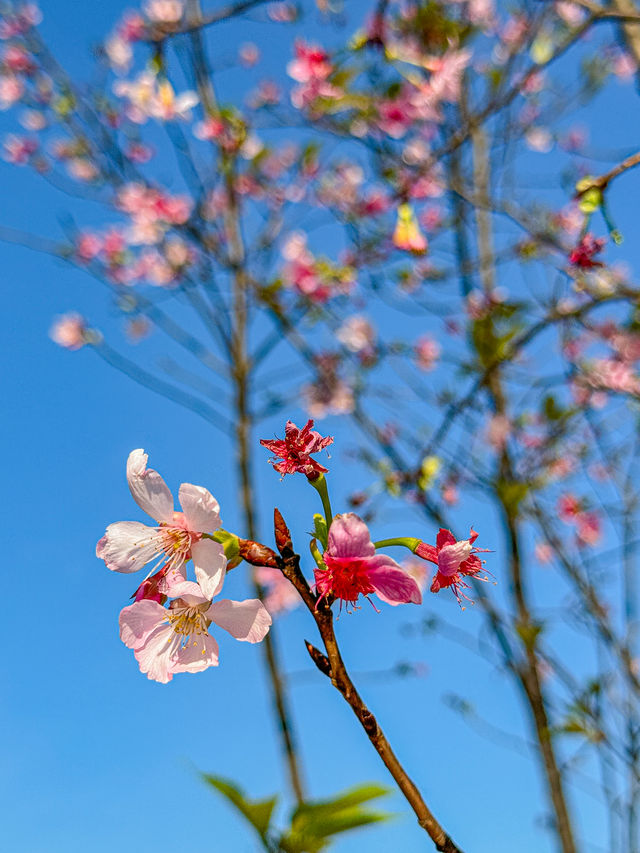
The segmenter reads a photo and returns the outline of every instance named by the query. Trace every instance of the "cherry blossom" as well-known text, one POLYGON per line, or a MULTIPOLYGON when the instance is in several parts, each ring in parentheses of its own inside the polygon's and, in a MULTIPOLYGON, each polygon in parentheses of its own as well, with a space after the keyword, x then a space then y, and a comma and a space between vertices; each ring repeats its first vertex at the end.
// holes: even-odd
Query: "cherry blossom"
POLYGON ((437 565, 438 569, 432 581, 430 589, 434 594, 444 588, 450 587, 454 593, 459 604, 465 599, 471 601, 462 590, 471 588, 463 577, 472 577, 484 581, 488 580, 487 575, 480 577, 480 572, 484 571, 483 566, 484 561, 477 557, 476 553, 488 551, 473 546, 478 534, 471 528, 469 540, 456 540, 451 531, 440 528, 437 537, 435 547, 421 541, 415 551, 416 555, 437 565))
POLYGON ((259 567, 255 569, 255 577, 261 585, 266 588, 266 594, 264 598, 264 603, 270 614, 274 616, 293 609, 303 603, 295 587, 283 574, 279 569, 264 567, 259 567))
POLYGON ((50 334, 51 339, 60 346, 70 350, 78 350, 87 343, 87 329, 86 322, 82 316, 76 313, 68 313, 56 319, 51 327, 50 334))
POLYGON ((391 558, 383 554, 377 554, 366 525, 354 512, 335 516, 329 530, 327 548, 323 555, 324 569, 319 568, 314 571, 317 591, 322 598, 333 597, 355 608, 360 594, 367 598, 374 593, 383 601, 389 604, 412 603, 420 604, 423 599, 417 582, 391 558))
POLYGON ((332 436, 324 437, 312 429, 314 422, 311 418, 301 430, 291 420, 287 421, 285 428, 285 438, 271 440, 261 439, 260 444, 265 447, 275 455, 269 460, 276 470, 283 475, 299 472, 304 474, 310 479, 315 479, 321 474, 325 473, 329 470, 310 456, 317 453, 329 446, 334 440, 332 436))
POLYGON ((120 636, 125 645, 133 650, 141 671, 151 680, 167 684, 177 672, 199 672, 218 664, 219 650, 218 643, 209 633, 209 626, 213 623, 227 631, 239 641, 254 643, 260 642, 269 630, 272 620, 264 605, 257 599, 238 601, 225 599, 212 603, 211 599, 220 593, 224 581, 225 571, 217 572, 213 583, 208 584, 206 592, 200 584, 184 580, 178 571, 174 570, 167 574, 163 589, 170 602, 168 607, 150 597, 145 597, 124 608, 120 614, 120 636))
POLYGON ((226 566, 223 546, 209 538, 221 525, 218 503, 206 488, 185 483, 180 486, 179 493, 182 512, 174 511, 173 497, 161 476, 155 470, 147 468, 148 455, 140 448, 130 453, 127 462, 127 479, 131 493, 138 506, 158 522, 157 526, 151 527, 136 521, 117 522, 108 526, 105 534, 97 544, 96 555, 113 571, 131 573, 153 563, 150 574, 157 568, 165 575, 172 569, 184 574, 184 565, 189 559, 193 560, 196 578, 205 594, 210 596, 226 566))
POLYGON ((589 269, 594 267, 603 266, 602 262, 593 260, 594 256, 603 250, 606 241, 602 238, 596 238, 590 233, 586 233, 580 241, 569 254, 569 262, 574 266, 584 269, 589 269))

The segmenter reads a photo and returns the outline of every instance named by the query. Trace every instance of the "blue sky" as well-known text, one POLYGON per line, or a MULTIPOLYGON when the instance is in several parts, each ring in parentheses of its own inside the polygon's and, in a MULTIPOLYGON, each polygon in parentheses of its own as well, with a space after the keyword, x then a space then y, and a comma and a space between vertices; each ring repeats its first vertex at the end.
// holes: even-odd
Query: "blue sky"
MULTIPOLYGON (((136 386, 85 351, 71 354, 54 346, 46 335, 53 316, 73 308, 99 318, 105 313, 105 294, 90 278, 52 258, 16 246, 1 245, 5 321, 0 344, 4 416, 0 425, 6 505, 3 520, 5 578, 3 680, 0 727, 6 737, 0 754, 4 844, 15 853, 62 853, 204 849, 237 853, 255 849, 252 836, 232 811, 198 780, 198 769, 233 778, 255 797, 286 790, 258 649, 221 636, 221 666, 202 675, 178 677, 167 687, 146 681, 118 637, 117 616, 132 590, 132 579, 110 573, 95 559, 94 545, 110 521, 142 518, 129 495, 123 470, 128 452, 142 446, 175 493, 181 481, 205 485, 218 497, 227 528, 239 529, 235 479, 229 465, 230 445, 197 417, 136 386)), ((368 607, 340 619, 338 631, 348 665, 362 676, 362 692, 439 819, 470 853, 507 853, 517 847, 519 853, 550 853, 554 848, 537 819, 546 809, 536 765, 527 753, 519 696, 492 663, 439 636, 410 637, 405 629, 419 617, 411 608, 385 608, 380 616, 368 607), (479 736, 441 701, 452 692, 466 696, 492 724, 517 738, 509 747, 479 736), (392 667, 399 659, 426 663, 427 675, 420 679, 386 679, 366 674, 392 667)), ((291 694, 309 790, 317 798, 365 780, 390 781, 347 707, 310 664, 301 639, 316 639, 309 615, 295 611, 275 626, 287 673, 291 673, 291 694)), ((125 4, 111 0, 97 4, 67 0, 43 0, 43 32, 55 52, 81 74, 91 66, 83 47, 96 43, 118 17, 125 4)), ((55 234, 67 201, 33 174, 0 163, 4 205, 0 223, 44 234, 55 234)), ((259 465, 260 518, 266 523, 276 502, 301 540, 317 507, 315 491, 291 477, 280 483, 263 456, 259 465)), ((336 843, 336 851, 425 850, 423 836, 398 796, 387 801, 397 820, 336 843)), ((619 117, 634 101, 632 91, 619 89, 606 104, 612 123, 593 127, 594 143, 609 149, 637 137, 637 118, 619 117)), ((353 473, 344 456, 351 442, 344 424, 334 417, 321 426, 336 437, 332 482, 335 509, 351 488, 353 473)), ((573 792, 579 832, 598 847, 599 806, 582 793, 573 792)), ((633 234, 638 179, 632 175, 613 206, 623 231, 633 234)), ((484 532, 481 544, 493 548, 491 513, 476 504, 464 504, 456 514, 462 529, 471 521, 484 532)), ((452 599, 437 599, 448 621, 474 634, 481 624, 470 609, 461 614, 452 599)), ((226 594, 242 599, 249 591, 240 571, 229 578, 226 594)), ((226 30, 237 43, 251 37, 249 24, 226 30)), ((412 518, 400 533, 431 536, 412 518)), ((279 418, 265 426, 266 437, 281 430, 279 418)), ((399 506, 389 516, 397 523, 403 515, 399 506)), ((290 415, 299 422, 305 416, 298 408, 290 415)), ((633 245, 625 257, 636 259, 633 245)))

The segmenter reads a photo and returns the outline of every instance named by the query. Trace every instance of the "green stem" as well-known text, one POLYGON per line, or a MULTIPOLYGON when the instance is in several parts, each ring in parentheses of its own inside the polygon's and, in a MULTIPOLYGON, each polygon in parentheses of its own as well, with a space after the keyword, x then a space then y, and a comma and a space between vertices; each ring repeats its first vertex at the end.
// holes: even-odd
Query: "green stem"
POLYGON ((321 498, 328 531, 331 526, 333 517, 326 479, 322 473, 317 478, 307 480, 318 492, 321 498))
POLYGON ((414 553, 422 540, 416 538, 406 537, 399 537, 397 538, 392 538, 380 540, 373 543, 375 548, 378 549, 386 547, 397 546, 405 547, 414 553))

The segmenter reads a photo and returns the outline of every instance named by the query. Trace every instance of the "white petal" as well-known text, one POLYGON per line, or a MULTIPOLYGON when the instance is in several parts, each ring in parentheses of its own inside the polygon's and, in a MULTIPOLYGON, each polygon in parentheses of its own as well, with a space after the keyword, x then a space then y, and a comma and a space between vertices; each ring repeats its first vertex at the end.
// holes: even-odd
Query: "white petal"
POLYGON ((173 498, 163 479, 155 470, 146 468, 148 457, 141 448, 130 452, 127 463, 127 479, 132 496, 138 505, 153 518, 162 522, 171 523, 173 519, 173 498))
POLYGON ((254 643, 261 641, 267 633, 272 622, 271 617, 261 601, 257 599, 252 599, 239 602, 230 600, 222 600, 211 605, 205 615, 215 623, 227 631, 238 640, 254 643))
POLYGON ((206 488, 186 483, 182 483, 179 490, 179 497, 189 531, 213 534, 221 526, 220 509, 218 502, 206 488))
POLYGON ((220 592, 225 578, 227 561, 224 554, 224 547, 219 543, 209 539, 203 539, 193 544, 191 551, 196 578, 206 599, 210 600, 220 592))
POLYGON ((139 522, 119 522, 109 525, 104 537, 97 543, 96 552, 97 557, 104 560, 108 568, 114 571, 129 573, 137 571, 141 569, 150 562, 162 555, 162 534, 155 528, 149 527, 139 522))

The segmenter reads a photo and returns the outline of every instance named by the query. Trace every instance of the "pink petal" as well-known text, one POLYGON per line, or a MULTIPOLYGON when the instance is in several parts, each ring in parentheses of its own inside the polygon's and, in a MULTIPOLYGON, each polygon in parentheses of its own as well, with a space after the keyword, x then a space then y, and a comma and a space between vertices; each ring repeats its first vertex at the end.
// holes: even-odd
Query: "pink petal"
POLYGON ((156 528, 149 527, 139 522, 118 522, 108 526, 105 535, 96 545, 96 554, 98 558, 103 559, 110 570, 115 571, 129 573, 137 571, 162 554, 162 546, 161 535, 156 528))
POLYGON ((375 550, 366 524, 353 512, 335 516, 331 525, 328 536, 328 545, 327 552, 330 556, 339 557, 370 557, 375 555, 375 550))
POLYGON ((188 606, 195 606, 205 603, 209 600, 204 596, 200 587, 196 582, 186 580, 177 572, 167 574, 165 585, 162 590, 171 598, 180 599, 188 606))
POLYGON ((211 605, 205 616, 227 631, 238 640, 254 643, 261 641, 267 633, 272 622, 271 617, 261 601, 254 599, 239 602, 230 600, 222 600, 211 605))
POLYGON ((141 448, 130 452, 127 463, 127 478, 132 496, 141 509, 158 521, 171 523, 173 519, 173 498, 163 479, 155 470, 146 468, 148 457, 141 448))
POLYGON ((452 544, 448 544, 439 549, 438 560, 438 568, 440 573, 445 576, 452 576, 457 573, 461 564, 471 555, 472 547, 468 540, 461 540, 452 544))
POLYGON ((139 665, 141 672, 146 673, 148 678, 165 684, 172 679, 172 656, 180 642, 180 636, 175 633, 172 626, 167 623, 158 626, 148 637, 144 645, 135 649, 134 653, 139 665))
POLYGON ((212 534, 221 527, 220 510, 218 502, 206 488, 186 483, 182 483, 179 490, 179 498, 189 530, 196 532, 212 534))
POLYGON ((120 637, 128 648, 136 649, 142 647, 151 633, 166 620, 166 610, 161 605, 154 601, 146 599, 127 606, 121 612, 119 617, 120 637))
POLYGON ((181 646, 173 657, 170 666, 171 671, 175 673, 184 672, 197 672, 202 671, 211 666, 217 666, 219 659, 219 649, 217 641, 209 634, 198 635, 197 640, 191 639, 185 646, 181 646))
POLYGON ((369 570, 368 577, 371 584, 375 589, 376 593, 380 599, 394 606, 401 603, 410 603, 421 604, 422 596, 417 583, 390 558, 382 556, 377 558, 378 564, 369 570))
POLYGON ((209 539, 203 539, 193 544, 191 551, 196 578, 204 596, 209 600, 219 594, 224 582, 227 562, 224 552, 224 547, 219 543, 209 539))

